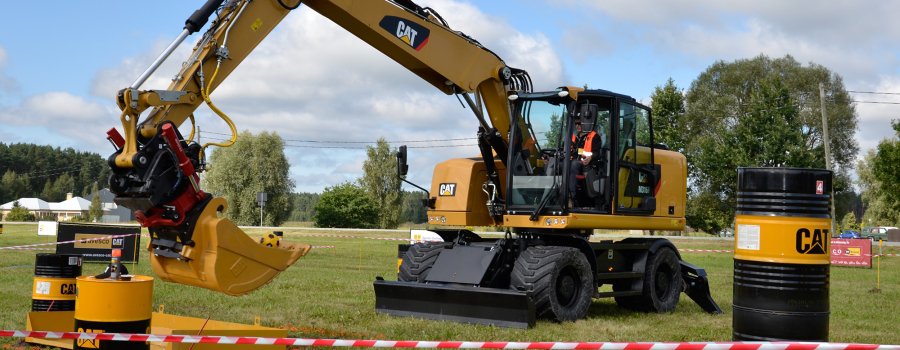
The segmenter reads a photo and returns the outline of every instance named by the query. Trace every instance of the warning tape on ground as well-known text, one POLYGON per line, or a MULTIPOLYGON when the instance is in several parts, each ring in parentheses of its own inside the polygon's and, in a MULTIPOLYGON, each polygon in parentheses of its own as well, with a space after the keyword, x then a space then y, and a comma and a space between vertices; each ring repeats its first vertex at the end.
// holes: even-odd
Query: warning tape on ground
POLYGON ((30 331, 0 330, 0 337, 26 337, 46 339, 72 339, 114 341, 184 343, 225 344, 309 346, 328 347, 402 348, 484 349, 588 349, 611 350, 900 350, 900 345, 855 344, 849 343, 779 342, 684 342, 680 343, 646 342, 619 343, 611 342, 495 342, 437 341, 352 340, 332 339, 240 337, 214 336, 166 335, 113 333, 46 332, 30 331))
MULTIPOLYGON (((409 239, 405 238, 377 237, 350 235, 316 234, 301 234, 302 237, 336 238, 349 239, 364 239, 390 241, 404 241, 408 243, 409 239)), ((58 242, 45 243, 24 245, 20 246, 0 247, 0 250, 43 250, 41 249, 32 249, 32 247, 49 246, 63 244, 83 242, 96 239, 95 237, 90 239, 86 239, 58 242)), ((696 249, 679 249, 683 252, 702 253, 733 253, 733 250, 696 249)), ((112 235, 99 238, 117 238, 121 237, 134 236, 139 234, 125 234, 123 235, 112 235)), ((882 254, 879 256, 888 256, 893 257, 900 256, 900 254, 882 254)), ((313 246, 313 248, 334 248, 334 246, 313 246)), ((146 233, 143 237, 149 237, 146 233)), ((871 255, 877 257, 880 255, 871 255)))

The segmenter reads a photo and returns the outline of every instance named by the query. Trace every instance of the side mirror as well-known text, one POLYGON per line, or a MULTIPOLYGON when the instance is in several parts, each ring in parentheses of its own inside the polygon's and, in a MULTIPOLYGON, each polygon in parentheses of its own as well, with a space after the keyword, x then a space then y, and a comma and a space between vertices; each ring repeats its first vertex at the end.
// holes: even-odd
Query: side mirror
POLYGON ((406 176, 408 172, 407 155, 407 149, 406 145, 399 146, 399 150, 396 154, 398 164, 397 169, 398 176, 401 177, 406 176))

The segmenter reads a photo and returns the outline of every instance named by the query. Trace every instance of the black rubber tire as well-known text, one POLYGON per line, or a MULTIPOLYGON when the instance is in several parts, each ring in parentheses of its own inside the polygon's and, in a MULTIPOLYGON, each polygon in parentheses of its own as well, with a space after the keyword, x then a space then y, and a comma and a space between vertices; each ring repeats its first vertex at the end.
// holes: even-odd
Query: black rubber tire
POLYGON ((447 244, 444 242, 427 242, 423 243, 417 243, 409 247, 403 258, 399 268, 398 281, 424 282, 431 269, 440 253, 447 244))
POLYGON ((554 246, 537 246, 528 248, 517 258, 512 272, 510 285, 511 289, 531 292, 531 297, 534 303, 537 317, 559 321, 572 321, 584 318, 586 316, 596 290, 591 268, 585 256, 577 248, 554 246))
MULTIPOLYGON (((663 313, 673 311, 676 307, 683 289, 683 280, 681 276, 681 268, 680 261, 675 251, 668 247, 664 247, 649 256, 643 279, 642 294, 638 296, 615 297, 618 306, 631 310, 647 312, 663 313)), ((613 291, 629 290, 630 284, 616 284, 613 291)))

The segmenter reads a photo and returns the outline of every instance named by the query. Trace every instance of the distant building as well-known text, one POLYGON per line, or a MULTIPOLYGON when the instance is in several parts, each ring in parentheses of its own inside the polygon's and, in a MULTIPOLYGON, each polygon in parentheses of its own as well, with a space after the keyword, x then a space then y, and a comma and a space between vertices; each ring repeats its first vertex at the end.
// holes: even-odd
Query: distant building
MULTIPOLYGON (((47 202, 38 198, 23 198, 0 205, 0 215, 6 216, 12 209, 15 202, 39 218, 50 216, 54 217, 58 221, 69 221, 78 216, 86 217, 89 213, 91 201, 82 197, 74 196, 69 192, 66 200, 58 203, 47 202)), ((103 189, 97 192, 100 197, 103 214, 101 222, 106 223, 115 223, 132 221, 132 213, 129 209, 119 206, 113 202, 114 195, 107 189, 103 189)))
POLYGON ((133 221, 132 211, 125 207, 117 205, 114 201, 115 195, 107 188, 105 188, 98 191, 103 211, 103 216, 101 222, 106 223, 116 223, 133 221))

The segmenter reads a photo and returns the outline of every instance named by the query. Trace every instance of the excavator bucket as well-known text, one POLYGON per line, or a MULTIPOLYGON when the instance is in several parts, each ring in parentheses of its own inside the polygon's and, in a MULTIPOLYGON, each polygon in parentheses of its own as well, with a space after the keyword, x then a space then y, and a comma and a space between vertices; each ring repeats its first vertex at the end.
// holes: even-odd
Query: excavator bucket
POLYGON ((291 243, 283 243, 278 247, 267 247, 254 241, 228 219, 219 217, 219 213, 225 210, 227 204, 223 198, 215 197, 207 204, 197 219, 191 239, 195 245, 182 247, 181 254, 185 259, 177 259, 151 254, 151 263, 154 273, 162 279, 167 281, 200 287, 232 295, 246 294, 263 286, 307 253, 311 247, 305 244, 291 243))

